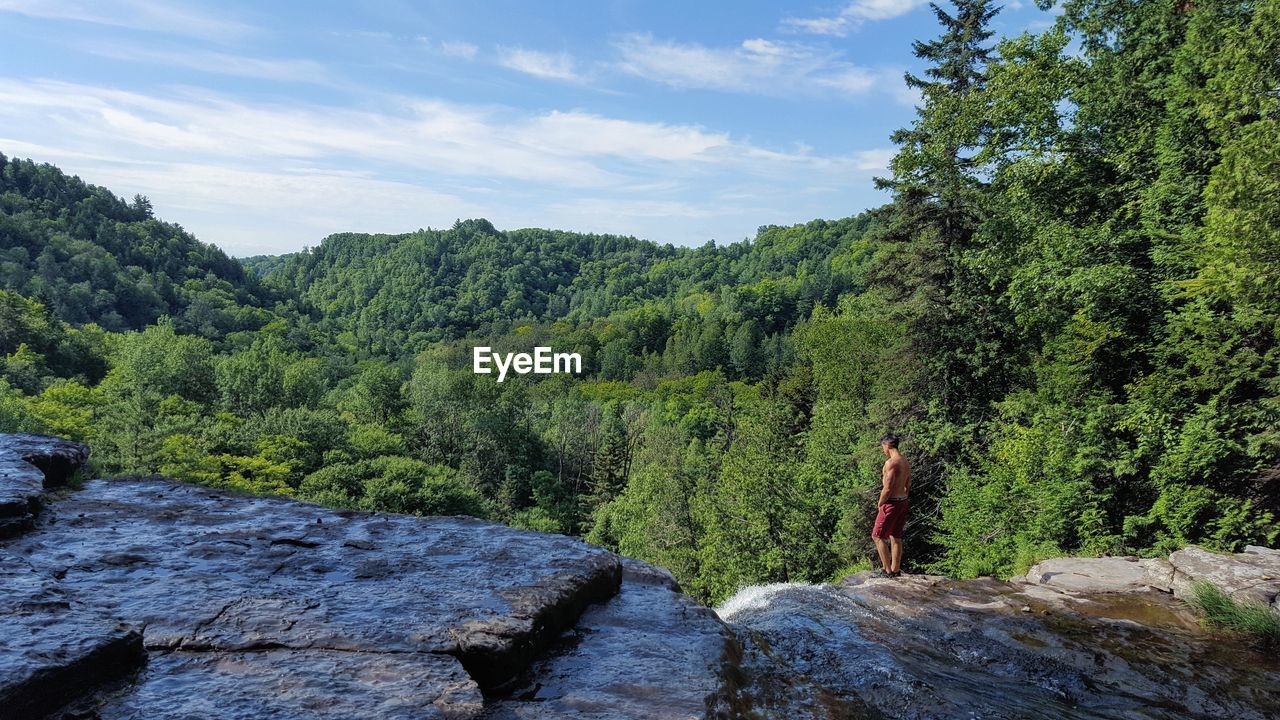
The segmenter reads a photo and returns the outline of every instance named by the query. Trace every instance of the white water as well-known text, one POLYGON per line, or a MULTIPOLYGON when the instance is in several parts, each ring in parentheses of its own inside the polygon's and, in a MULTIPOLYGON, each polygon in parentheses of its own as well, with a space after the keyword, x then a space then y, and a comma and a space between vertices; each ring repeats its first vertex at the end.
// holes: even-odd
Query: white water
POLYGON ((715 608, 715 611, 723 621, 730 621, 739 613, 746 611, 767 609, 775 596, 797 590, 804 591, 816 590, 824 586, 802 583, 774 583, 765 585, 753 585, 742 588, 715 608))

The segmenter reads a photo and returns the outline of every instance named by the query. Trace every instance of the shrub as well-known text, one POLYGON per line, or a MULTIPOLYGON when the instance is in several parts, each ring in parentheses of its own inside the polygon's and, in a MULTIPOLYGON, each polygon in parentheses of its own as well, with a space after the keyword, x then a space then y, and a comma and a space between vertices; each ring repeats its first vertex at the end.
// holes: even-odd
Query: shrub
POLYGON ((1264 604, 1236 600, 1215 585, 1206 581, 1198 581, 1193 585, 1191 604, 1200 610, 1207 624, 1242 634, 1257 643, 1269 647, 1280 647, 1280 615, 1264 604))

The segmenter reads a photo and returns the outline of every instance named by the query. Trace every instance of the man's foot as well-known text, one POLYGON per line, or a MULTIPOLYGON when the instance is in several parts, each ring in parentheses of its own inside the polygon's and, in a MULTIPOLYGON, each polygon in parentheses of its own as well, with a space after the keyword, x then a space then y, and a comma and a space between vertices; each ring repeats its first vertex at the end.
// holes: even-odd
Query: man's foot
POLYGON ((901 571, 892 571, 888 573, 888 577, 893 578, 897 578, 901 576, 901 571))
POLYGON ((886 570, 878 570, 873 574, 872 578, 889 578, 893 577, 892 573, 886 570))

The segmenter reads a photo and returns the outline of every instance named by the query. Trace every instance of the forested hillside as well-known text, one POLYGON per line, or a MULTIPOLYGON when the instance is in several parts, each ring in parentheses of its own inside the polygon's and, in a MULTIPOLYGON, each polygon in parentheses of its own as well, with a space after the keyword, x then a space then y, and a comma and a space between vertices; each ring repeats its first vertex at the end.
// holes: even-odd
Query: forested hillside
POLYGON ((930 70, 907 79, 923 96, 917 120, 893 137, 900 148, 885 179, 893 203, 852 218, 762 229, 750 242, 690 249, 627 238, 537 230, 500 231, 481 219, 397 236, 336 234, 307 252, 248 260, 249 273, 144 210, 29 162, 6 163, 0 243, 6 258, 0 302, 0 428, 44 431, 89 441, 102 473, 164 473, 191 481, 399 512, 476 514, 527 527, 575 534, 669 568, 698 597, 718 600, 748 582, 821 579, 867 556, 885 430, 900 433, 916 471, 908 555, 914 566, 961 576, 1011 574, 1050 554, 1161 554, 1191 541, 1225 549, 1277 540, 1280 477, 1280 3, 1215 0, 1194 3, 1067 1, 1053 29, 999 40, 986 30, 997 7, 983 0, 964 0, 938 14, 940 34, 914 46, 930 70), (583 353, 585 376, 523 376, 501 383, 468 369, 474 343, 521 351, 538 344, 583 353), (127 315, 119 299, 160 287, 148 315, 127 315), (40 183, 9 180, 26 172, 62 179, 40 183), (220 321, 199 321, 216 295, 220 321))
MULTIPOLYGON (((870 219, 866 216, 834 222, 816 221, 802 228, 762 228, 755 240, 722 247, 680 248, 625 237, 590 235, 532 229, 501 232, 484 220, 461 221, 448 231, 428 230, 399 236, 348 234, 329 236, 318 248, 284 257, 278 263, 256 257, 249 262, 271 282, 297 294, 324 313, 321 326, 345 336, 360 352, 397 356, 419 352, 438 341, 462 338, 473 332, 500 333, 516 325, 560 321, 581 324, 630 311, 645 311, 647 324, 661 323, 663 328, 643 328, 627 353, 662 353, 676 319, 685 319, 685 332, 702 332, 703 311, 684 312, 678 302, 728 305, 716 334, 731 336, 744 323, 755 340, 781 332, 818 304, 831 304, 839 294, 854 289, 856 243, 870 219)), ((706 362, 708 369, 724 363, 706 362)))
POLYGON ((271 301, 250 273, 216 247, 198 241, 179 226, 155 219, 149 200, 138 196, 129 204, 106 189, 90 185, 50 165, 0 156, 0 286, 41 301, 65 321, 78 325, 93 323, 108 331, 138 330, 164 316, 172 316, 182 329, 216 338, 232 331, 258 329, 271 318, 261 309, 271 301))

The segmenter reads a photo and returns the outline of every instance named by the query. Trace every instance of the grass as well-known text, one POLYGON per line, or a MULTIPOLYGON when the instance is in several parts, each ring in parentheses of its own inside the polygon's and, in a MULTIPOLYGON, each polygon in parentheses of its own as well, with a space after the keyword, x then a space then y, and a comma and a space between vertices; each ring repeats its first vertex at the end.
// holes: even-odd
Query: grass
POLYGON ((1261 604, 1236 600, 1216 586, 1206 581, 1198 581, 1192 587, 1191 604, 1200 610, 1208 624, 1242 634, 1259 644, 1270 647, 1280 647, 1280 614, 1261 604))
POLYGON ((862 559, 837 571, 829 578, 827 582, 833 584, 838 584, 844 577, 855 574, 859 572, 870 570, 873 568, 871 561, 867 559, 862 559))

